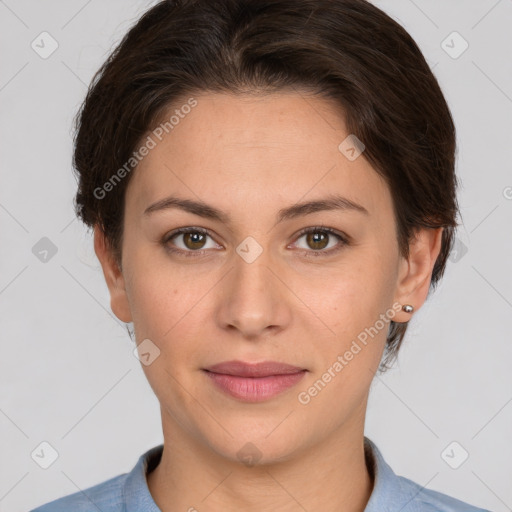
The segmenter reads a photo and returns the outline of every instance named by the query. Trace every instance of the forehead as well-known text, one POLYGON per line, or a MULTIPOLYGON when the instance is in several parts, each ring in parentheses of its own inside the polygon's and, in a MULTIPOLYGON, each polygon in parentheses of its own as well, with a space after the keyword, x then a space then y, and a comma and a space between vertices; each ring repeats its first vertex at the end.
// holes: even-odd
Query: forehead
MULTIPOLYGON (((193 198, 208 198, 208 202, 234 208, 275 200, 275 207, 305 199, 311 200, 332 193, 340 194, 365 206, 369 211, 389 207, 390 197, 386 184, 364 157, 364 152, 353 161, 339 147, 351 134, 347 132, 341 108, 332 101, 306 94, 280 92, 266 95, 206 93, 194 96, 197 105, 176 114, 172 127, 167 124, 167 131, 147 132, 156 144, 137 166, 127 191, 127 202, 140 213, 150 204, 170 194, 193 198)), ((167 121, 181 106, 176 103, 162 118, 167 121)))

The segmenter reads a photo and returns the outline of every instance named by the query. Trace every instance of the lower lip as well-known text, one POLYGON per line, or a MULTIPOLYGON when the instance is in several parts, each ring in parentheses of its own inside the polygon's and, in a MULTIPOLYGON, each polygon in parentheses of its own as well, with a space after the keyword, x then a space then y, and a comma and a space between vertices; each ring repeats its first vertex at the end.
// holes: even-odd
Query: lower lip
POLYGON ((216 386, 229 395, 240 400, 247 402, 261 402, 272 398, 297 384, 303 377, 307 370, 296 373, 261 377, 243 377, 204 371, 216 386))

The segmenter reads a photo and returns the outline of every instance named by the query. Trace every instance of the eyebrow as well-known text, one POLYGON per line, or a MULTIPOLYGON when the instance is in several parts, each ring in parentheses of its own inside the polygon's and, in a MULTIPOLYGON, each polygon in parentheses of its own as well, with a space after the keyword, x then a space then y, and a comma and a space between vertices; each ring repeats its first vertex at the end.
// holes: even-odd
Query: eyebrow
MULTIPOLYGON (((299 203, 293 205, 279 210, 276 223, 321 211, 339 210, 344 211, 354 211, 369 215, 367 209, 361 205, 340 195, 331 195, 323 199, 299 203)), ((231 220, 228 214, 216 208, 201 201, 180 198, 175 196, 170 196, 156 202, 145 209, 144 216, 146 216, 159 211, 163 211, 174 208, 180 209, 199 216, 210 219, 219 221, 225 224, 230 224, 231 220)))

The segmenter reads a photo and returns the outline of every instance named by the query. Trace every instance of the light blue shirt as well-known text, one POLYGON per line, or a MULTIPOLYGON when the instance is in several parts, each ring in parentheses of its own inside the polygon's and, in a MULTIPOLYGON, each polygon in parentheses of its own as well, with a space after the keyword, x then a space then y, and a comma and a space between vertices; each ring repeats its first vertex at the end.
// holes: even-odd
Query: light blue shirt
MULTIPOLYGON (((152 497, 147 486, 146 475, 148 468, 152 470, 158 465, 164 445, 159 445, 142 454, 133 469, 128 473, 122 474, 84 490, 61 498, 34 509, 31 512, 161 512, 152 497)), ((364 512, 491 512, 473 506, 442 493, 424 488, 418 484, 404 477, 397 476, 386 462, 378 448, 369 438, 364 437, 365 451, 368 467, 373 469, 374 487, 364 512)))

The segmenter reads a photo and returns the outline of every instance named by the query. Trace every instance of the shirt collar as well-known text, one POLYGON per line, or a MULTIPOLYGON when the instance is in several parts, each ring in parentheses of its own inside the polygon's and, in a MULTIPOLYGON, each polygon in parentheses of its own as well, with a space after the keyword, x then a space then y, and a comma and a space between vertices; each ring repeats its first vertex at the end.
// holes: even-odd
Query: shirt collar
MULTIPOLYGON (((368 438, 364 436, 364 447, 366 463, 374 481, 373 490, 364 512, 382 512, 402 510, 406 512, 413 512, 413 510, 405 507, 414 497, 410 490, 403 487, 401 480, 386 462, 377 446, 368 438)), ((152 448, 140 456, 135 466, 128 475, 123 488, 123 500, 126 505, 126 512, 161 512, 154 501, 149 491, 146 478, 146 474, 157 466, 160 461, 164 445, 161 444, 152 448)))
POLYGON ((373 489, 371 495, 364 512, 417 512, 417 503, 414 499, 416 495, 414 487, 407 485, 408 480, 395 474, 391 467, 385 461, 382 454, 375 444, 368 438, 364 436, 364 444, 366 463, 370 472, 373 471, 374 483, 373 489))
POLYGON ((125 504, 126 512, 161 512, 149 491, 146 478, 146 473, 157 466, 160 461, 164 445, 161 444, 152 448, 140 456, 136 464, 132 470, 128 475, 123 488, 123 501, 125 504))

